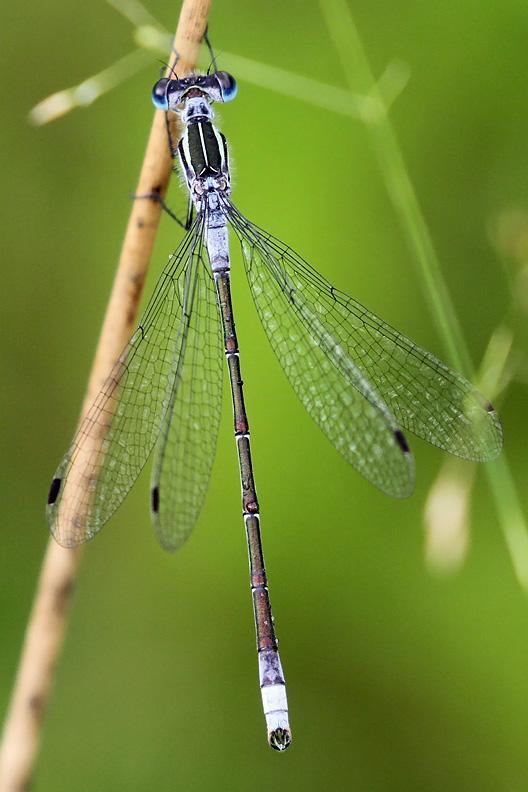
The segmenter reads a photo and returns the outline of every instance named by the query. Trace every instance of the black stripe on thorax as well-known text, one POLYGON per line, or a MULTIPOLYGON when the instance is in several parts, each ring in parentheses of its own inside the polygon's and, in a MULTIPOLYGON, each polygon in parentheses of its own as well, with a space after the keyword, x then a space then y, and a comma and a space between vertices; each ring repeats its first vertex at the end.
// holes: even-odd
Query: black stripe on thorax
POLYGON ((182 166, 188 181, 192 178, 192 172, 186 159, 185 154, 183 143, 183 138, 178 145, 178 152, 182 166))
POLYGON ((222 156, 219 146, 217 137, 211 123, 207 121, 199 121, 190 124, 187 128, 187 136, 190 159, 190 164, 196 176, 202 176, 221 172, 222 166, 222 156))

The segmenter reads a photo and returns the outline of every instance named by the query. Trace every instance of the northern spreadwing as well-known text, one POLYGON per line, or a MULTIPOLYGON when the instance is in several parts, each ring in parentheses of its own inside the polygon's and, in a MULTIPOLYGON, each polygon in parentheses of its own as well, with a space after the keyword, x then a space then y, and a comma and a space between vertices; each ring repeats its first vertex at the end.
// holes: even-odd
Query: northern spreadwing
POLYGON ((185 131, 176 146, 169 135, 172 156, 178 160, 188 188, 190 209, 184 237, 165 267, 139 325, 86 416, 53 478, 48 499, 48 516, 52 534, 61 545, 72 548, 93 537, 109 519, 126 496, 154 448, 150 511, 161 546, 174 552, 188 538, 201 510, 212 468, 219 424, 222 385, 222 357, 226 358, 231 391, 257 639, 261 692, 270 746, 283 751, 291 742, 285 685, 273 623, 261 543, 259 507, 255 486, 230 283, 229 229, 240 242, 242 258, 257 311, 275 353, 301 402, 334 446, 366 479, 391 496, 404 497, 412 492, 414 473, 413 460, 403 428, 458 457, 479 461, 493 459, 502 449, 502 430, 496 411, 470 382, 334 286, 289 247, 247 219, 231 202, 227 140, 213 125, 213 102, 230 102, 236 95, 235 78, 217 68, 213 56, 213 73, 159 79, 152 92, 154 105, 168 114, 178 112, 185 131))

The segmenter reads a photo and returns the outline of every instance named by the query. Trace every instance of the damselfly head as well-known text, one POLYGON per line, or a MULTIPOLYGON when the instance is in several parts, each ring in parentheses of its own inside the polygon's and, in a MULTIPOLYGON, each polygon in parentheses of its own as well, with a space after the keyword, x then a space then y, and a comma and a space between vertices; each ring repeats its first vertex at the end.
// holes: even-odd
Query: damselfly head
POLYGON ((184 78, 176 79, 163 78, 157 81, 152 90, 152 99, 156 108, 163 110, 175 110, 190 98, 201 96, 205 97, 209 103, 215 102, 228 102, 235 98, 237 91, 237 83, 231 75, 224 71, 220 71, 209 75, 202 75, 194 74, 184 78))

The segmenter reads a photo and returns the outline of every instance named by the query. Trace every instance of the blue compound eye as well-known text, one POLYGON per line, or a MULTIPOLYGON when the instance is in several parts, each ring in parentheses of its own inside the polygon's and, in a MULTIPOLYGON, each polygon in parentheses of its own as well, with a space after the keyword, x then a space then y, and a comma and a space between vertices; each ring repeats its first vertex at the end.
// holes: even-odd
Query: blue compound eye
POLYGON ((237 93, 237 84, 235 79, 228 73, 224 71, 218 71, 215 75, 219 84, 223 103, 233 100, 237 93))
POLYGON ((154 86, 152 90, 152 100, 155 107, 161 110, 168 110, 168 88, 169 80, 166 78, 161 78, 154 86))

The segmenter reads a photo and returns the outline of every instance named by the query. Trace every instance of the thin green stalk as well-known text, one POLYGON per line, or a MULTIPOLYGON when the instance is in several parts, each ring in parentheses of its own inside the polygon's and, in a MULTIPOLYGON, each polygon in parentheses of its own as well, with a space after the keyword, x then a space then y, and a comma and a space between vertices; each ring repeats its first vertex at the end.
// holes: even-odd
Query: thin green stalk
POLYGON ((486 465, 485 470, 501 526, 510 555, 516 576, 521 586, 528 591, 528 530, 526 520, 506 457, 504 453, 495 461, 486 465))
POLYGON ((102 95, 131 77, 139 71, 150 61, 151 57, 146 49, 138 48, 129 53, 104 70, 91 76, 77 85, 57 92, 47 97, 32 108, 29 114, 29 121, 36 126, 40 126, 68 113, 76 107, 87 106, 91 104, 102 95))
MULTIPOLYGON (((344 0, 323 0, 321 7, 328 27, 342 61, 352 91, 370 96, 378 106, 378 112, 365 115, 362 119, 370 136, 388 192, 412 251, 425 292, 450 360, 454 366, 472 378, 474 374, 474 368, 441 268, 430 233, 413 186, 378 86, 373 75, 351 12, 344 0)), ((500 523, 518 581, 528 591, 528 527, 504 451, 499 459, 486 465, 486 472, 500 523)))
POLYGON ((350 89, 370 97, 377 107, 378 112, 366 114, 361 118, 369 133, 387 190, 399 218, 425 286, 425 293, 432 310, 433 316, 454 366, 472 375, 473 368, 456 313, 452 304, 430 233, 422 212, 379 87, 373 75, 352 16, 344 0, 332 0, 320 3, 330 32, 335 43, 350 85, 350 89))

